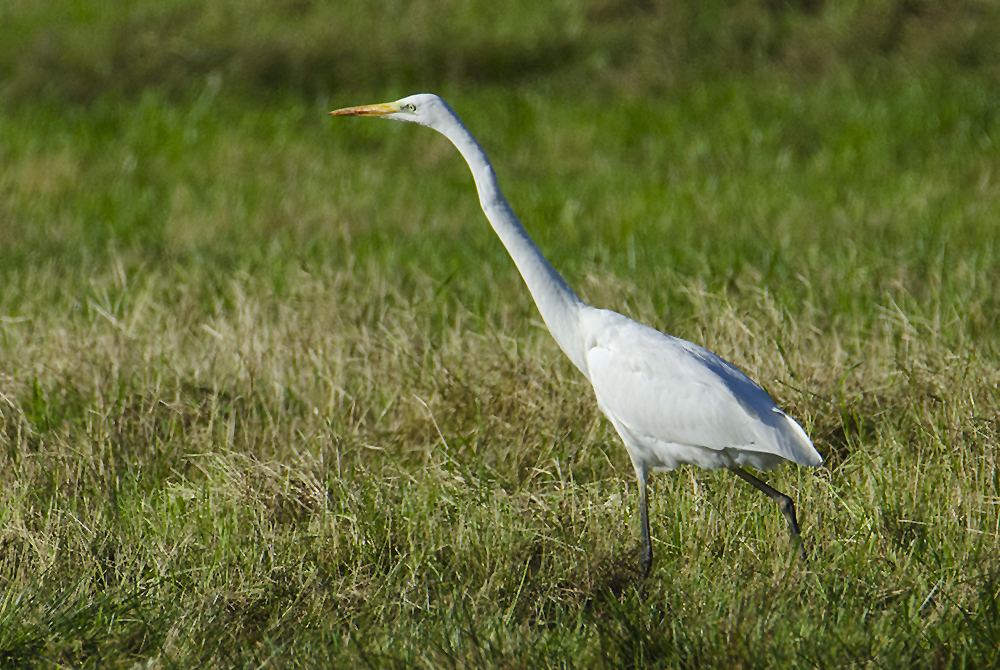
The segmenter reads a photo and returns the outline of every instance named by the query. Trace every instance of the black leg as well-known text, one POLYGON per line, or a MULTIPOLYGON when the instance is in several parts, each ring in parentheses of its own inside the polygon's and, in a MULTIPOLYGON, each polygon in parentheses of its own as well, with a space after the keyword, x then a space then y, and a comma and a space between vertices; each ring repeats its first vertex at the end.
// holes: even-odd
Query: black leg
POLYGON ((645 476, 640 475, 638 479, 639 492, 640 496, 640 517, 643 545, 643 554, 641 558, 642 577, 642 581, 645 581, 650 572, 653 560, 648 513, 647 497, 645 476))
POLYGON ((759 479, 748 473, 740 467, 734 465, 730 469, 734 474, 756 488, 778 504, 780 510, 787 522, 793 543, 797 543, 802 560, 808 565, 808 559, 800 535, 800 531, 796 516, 793 502, 790 497, 778 491, 759 479))

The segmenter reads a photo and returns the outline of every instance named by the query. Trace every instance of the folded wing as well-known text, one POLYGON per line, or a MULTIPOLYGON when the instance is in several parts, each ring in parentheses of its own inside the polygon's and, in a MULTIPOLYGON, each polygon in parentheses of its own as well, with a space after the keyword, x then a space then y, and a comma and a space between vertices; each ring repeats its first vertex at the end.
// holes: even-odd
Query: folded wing
POLYGON ((783 459, 805 465, 819 465, 822 459, 801 427, 777 407, 761 387, 730 363, 703 348, 639 324, 613 312, 604 312, 600 317, 608 323, 588 344, 587 357, 588 373, 597 395, 600 407, 612 421, 628 445, 649 452, 653 467, 674 467, 674 463, 691 462, 705 467, 706 463, 691 447, 727 453, 738 464, 770 467, 783 459))

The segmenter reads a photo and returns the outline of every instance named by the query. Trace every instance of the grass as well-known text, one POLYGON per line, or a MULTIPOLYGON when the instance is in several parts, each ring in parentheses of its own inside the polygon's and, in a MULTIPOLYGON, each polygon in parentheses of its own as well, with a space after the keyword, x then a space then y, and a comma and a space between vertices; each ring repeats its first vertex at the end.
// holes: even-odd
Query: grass
POLYGON ((9 3, 0 13, 0 482, 0 666, 7 667, 439 667, 986 667, 1000 663, 1000 481, 998 465, 998 184, 995 9, 974 3, 760 4, 525 6, 494 17, 485 3, 455 7, 413 2, 411 12, 445 19, 391 23, 356 4, 276 3, 263 8, 177 3, 61 15, 59 4, 9 3), (796 500, 812 566, 797 565, 780 516, 768 500, 729 475, 690 469, 654 476, 650 503, 656 561, 641 598, 635 591, 635 486, 627 456, 582 379, 545 332, 515 270, 481 214, 465 166, 447 142, 422 128, 324 117, 332 107, 388 99, 432 85, 449 99, 490 152, 509 198, 548 257, 586 299, 711 348, 746 370, 807 428, 827 462, 820 469, 782 468, 767 479, 796 500), (371 58, 347 32, 367 25, 371 58), (434 45, 460 34, 452 52, 434 45))

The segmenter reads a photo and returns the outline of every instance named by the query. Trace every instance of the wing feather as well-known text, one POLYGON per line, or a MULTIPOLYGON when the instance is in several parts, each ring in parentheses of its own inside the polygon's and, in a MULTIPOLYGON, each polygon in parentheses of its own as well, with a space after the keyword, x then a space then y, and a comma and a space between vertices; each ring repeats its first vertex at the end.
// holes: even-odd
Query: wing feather
POLYGON ((647 451, 666 467, 674 467, 671 462, 693 462, 706 466, 703 457, 685 458, 686 448, 694 447, 737 455, 732 460, 766 467, 775 463, 774 456, 801 464, 818 465, 822 460, 801 427, 777 407, 765 391, 736 367, 706 349, 639 324, 613 312, 605 312, 602 318, 609 323, 588 343, 587 358, 588 372, 601 408, 626 440, 636 442, 632 447, 647 451), (757 459, 739 457, 744 454, 765 456, 757 459))

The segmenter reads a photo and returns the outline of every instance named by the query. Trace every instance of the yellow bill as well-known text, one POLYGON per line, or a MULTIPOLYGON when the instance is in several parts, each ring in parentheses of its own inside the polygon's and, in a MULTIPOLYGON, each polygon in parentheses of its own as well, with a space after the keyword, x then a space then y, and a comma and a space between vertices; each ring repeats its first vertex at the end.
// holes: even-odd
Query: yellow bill
POLYGON ((380 103, 376 104, 344 108, 330 112, 329 115, 346 116, 383 116, 400 111, 396 108, 395 103, 380 103))

